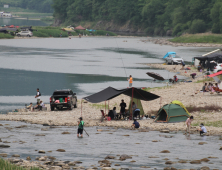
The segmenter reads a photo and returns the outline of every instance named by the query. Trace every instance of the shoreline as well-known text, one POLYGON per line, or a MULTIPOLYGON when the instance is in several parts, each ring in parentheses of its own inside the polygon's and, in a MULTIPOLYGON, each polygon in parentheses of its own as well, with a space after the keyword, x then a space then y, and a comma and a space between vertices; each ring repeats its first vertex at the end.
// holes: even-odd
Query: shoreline
MULTIPOLYGON (((20 121, 29 123, 34 124, 46 124, 50 126, 77 126, 77 122, 78 118, 82 116, 86 127, 97 126, 108 126, 118 128, 130 128, 132 124, 132 120, 130 121, 123 120, 111 121, 105 121, 101 122, 101 109, 105 110, 104 102, 99 103, 95 104, 86 102, 82 102, 82 114, 81 111, 81 104, 78 100, 78 107, 70 111, 49 111, 50 107, 49 104, 47 105, 48 111, 39 111, 37 112, 25 111, 25 109, 19 109, 19 112, 10 112, 7 114, 0 114, 0 120, 11 121, 20 121)), ((150 89, 150 92, 162 97, 152 101, 146 102, 141 100, 145 114, 155 115, 155 114, 163 105, 168 104, 174 100, 178 100, 182 102, 186 107, 191 106, 205 107, 203 106, 215 105, 220 106, 220 94, 212 94, 208 93, 204 94, 199 92, 202 87, 202 83, 196 83, 196 81, 204 78, 200 77, 190 83, 186 83, 182 82, 174 84, 170 86, 166 86, 158 88, 154 88, 150 89)), ((139 120, 141 125, 141 129, 151 129, 155 131, 160 131, 166 129, 172 131, 185 131, 186 127, 184 122, 176 123, 157 123, 153 122, 153 118, 148 120, 139 120)), ((192 124, 196 124, 191 129, 192 134, 197 132, 198 124, 202 123, 207 124, 214 122, 222 121, 221 115, 221 111, 218 112, 214 111, 205 111, 201 112, 192 112, 193 117, 194 115, 194 120, 192 124)), ((128 104, 130 102, 130 98, 127 96, 121 95, 109 101, 109 108, 117 107, 117 111, 119 111, 119 104, 122 99, 128 104)), ((174 72, 178 72, 181 67, 180 65, 172 67, 171 65, 155 64, 146 64, 152 67, 165 69, 174 72)), ((222 127, 206 126, 208 131, 208 135, 222 135, 222 127)), ((196 70, 186 70, 186 74, 182 69, 179 75, 182 75, 188 77, 191 73, 195 72, 199 75, 203 73, 197 73, 196 70)), ((106 109, 106 115, 108 112, 106 109)))

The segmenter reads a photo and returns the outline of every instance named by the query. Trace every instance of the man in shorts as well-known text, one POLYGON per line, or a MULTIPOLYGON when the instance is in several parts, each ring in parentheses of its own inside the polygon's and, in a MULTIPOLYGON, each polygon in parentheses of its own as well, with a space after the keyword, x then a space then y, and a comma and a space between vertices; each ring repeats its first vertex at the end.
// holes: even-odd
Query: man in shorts
POLYGON ((82 138, 83 136, 83 131, 84 121, 82 121, 82 117, 80 117, 78 123, 77 137, 79 137, 79 133, 80 134, 82 138))
POLYGON ((37 103, 40 103, 40 99, 41 93, 39 92, 39 88, 37 88, 37 92, 35 98, 37 98, 37 103))
POLYGON ((131 74, 130 76, 127 80, 129 81, 129 87, 131 88, 132 87, 133 79, 131 74))

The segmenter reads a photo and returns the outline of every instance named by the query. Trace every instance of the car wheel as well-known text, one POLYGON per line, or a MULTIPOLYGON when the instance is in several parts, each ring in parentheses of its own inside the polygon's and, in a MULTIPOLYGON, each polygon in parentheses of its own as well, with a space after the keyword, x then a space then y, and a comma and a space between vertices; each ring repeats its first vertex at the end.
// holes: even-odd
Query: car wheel
POLYGON ((222 70, 218 70, 217 72, 218 72, 222 71, 222 70))
POLYGON ((74 108, 77 108, 77 104, 78 103, 74 104, 74 108))
POLYGON ((54 107, 51 107, 51 111, 54 111, 54 107))

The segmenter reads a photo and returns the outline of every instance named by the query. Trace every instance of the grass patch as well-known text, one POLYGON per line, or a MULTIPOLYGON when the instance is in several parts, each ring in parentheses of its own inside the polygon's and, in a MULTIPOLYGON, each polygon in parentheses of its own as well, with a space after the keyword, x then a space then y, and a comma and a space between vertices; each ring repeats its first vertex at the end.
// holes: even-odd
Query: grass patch
POLYGON ((45 18, 41 18, 40 20, 46 22, 53 22, 54 20, 54 18, 50 17, 43 17, 45 18))
MULTIPOLYGON (((29 170, 12 164, 5 160, 1 159, 0 160, 0 169, 3 170, 29 170)), ((33 168, 35 167, 31 168, 28 169, 32 170, 41 170, 38 168, 33 168)))
POLYGON ((60 37, 60 34, 62 34, 62 37, 68 37, 68 33, 61 30, 59 29, 61 28, 55 27, 33 27, 33 35, 37 37, 60 37))
POLYGON ((179 37, 175 37, 175 38, 169 40, 170 42, 181 43, 211 43, 222 44, 222 34, 186 34, 184 35, 179 37))
POLYGON ((207 121, 205 122, 200 122, 192 123, 193 126, 198 126, 202 123, 204 123, 205 126, 220 127, 222 127, 222 121, 217 121, 211 122, 207 121))
POLYGON ((10 34, 0 33, 0 39, 11 39, 15 37, 10 34))
POLYGON ((90 35, 90 33, 93 35, 98 36, 106 36, 106 34, 109 34, 109 36, 116 36, 118 35, 114 33, 109 31, 99 30, 94 31, 96 32, 91 32, 85 30, 84 31, 82 30, 75 30, 78 36, 79 33, 86 35, 86 34, 89 35, 90 35))
POLYGON ((172 88, 172 86, 165 86, 161 87, 156 87, 150 88, 150 87, 142 89, 143 90, 149 92, 153 91, 154 90, 167 89, 172 88))
POLYGON ((192 112, 200 112, 205 113, 203 112, 218 111, 222 111, 222 106, 215 105, 211 105, 209 106, 200 107, 194 106, 189 106, 185 108, 191 113, 192 112))
POLYGON ((214 81, 214 79, 212 78, 204 78, 206 79, 196 81, 195 83, 201 83, 210 81, 214 81))

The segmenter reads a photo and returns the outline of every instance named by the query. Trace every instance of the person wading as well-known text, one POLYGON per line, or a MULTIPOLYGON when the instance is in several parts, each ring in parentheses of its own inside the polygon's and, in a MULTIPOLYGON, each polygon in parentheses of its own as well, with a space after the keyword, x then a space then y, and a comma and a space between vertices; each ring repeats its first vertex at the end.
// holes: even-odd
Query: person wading
POLYGON ((79 133, 80 134, 82 138, 83 136, 83 132, 84 120, 83 122, 82 117, 80 117, 78 123, 77 137, 79 137, 79 133))
POLYGON ((131 88, 132 87, 133 79, 131 74, 127 80, 129 81, 129 87, 131 88))

